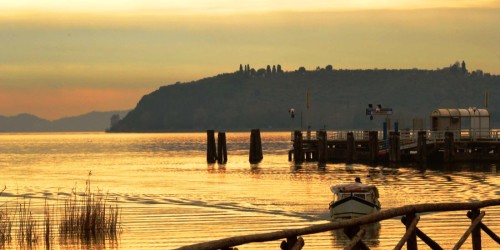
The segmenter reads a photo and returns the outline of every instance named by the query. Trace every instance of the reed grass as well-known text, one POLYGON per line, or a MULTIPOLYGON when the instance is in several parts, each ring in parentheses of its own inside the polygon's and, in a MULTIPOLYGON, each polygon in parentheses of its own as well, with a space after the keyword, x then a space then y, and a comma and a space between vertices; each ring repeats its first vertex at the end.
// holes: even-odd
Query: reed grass
POLYGON ((11 242, 12 238, 13 225, 18 245, 22 248, 26 247, 30 248, 34 245, 39 243, 39 238, 44 240, 46 248, 50 249, 57 232, 61 243, 69 242, 89 245, 103 243, 105 239, 109 239, 114 240, 121 229, 121 210, 115 202, 113 205, 107 204, 108 198, 108 194, 105 195, 99 190, 93 193, 91 189, 90 174, 84 192, 79 194, 73 189, 72 195, 64 200, 64 206, 56 208, 45 200, 43 215, 36 216, 31 212, 31 201, 17 202, 16 208, 12 214, 6 203, 1 205, 0 216, 0 248, 11 242), (12 222, 14 217, 14 226, 12 222))
POLYGON ((11 242, 12 236, 11 238, 12 223, 10 219, 9 214, 8 208, 6 204, 4 204, 5 208, 3 211, 0 211, 0 246, 11 242))
MULTIPOLYGON (((2 246, 6 243, 10 243, 11 239, 11 236, 12 224, 10 220, 9 213, 7 205, 7 203, 1 204, 3 205, 1 206, 6 208, 4 209, 6 210, 0 211, 0 246, 2 246)), ((2 195, 6 188, 6 186, 4 186, 4 188, 0 192, 0 196, 2 195)))
POLYGON ((18 204, 18 209, 17 211, 18 215, 18 219, 17 238, 20 246, 25 244, 30 247, 34 243, 38 243, 38 234, 37 236, 38 226, 37 221, 35 220, 31 211, 30 212, 30 207, 31 203, 24 201, 22 204, 18 204))

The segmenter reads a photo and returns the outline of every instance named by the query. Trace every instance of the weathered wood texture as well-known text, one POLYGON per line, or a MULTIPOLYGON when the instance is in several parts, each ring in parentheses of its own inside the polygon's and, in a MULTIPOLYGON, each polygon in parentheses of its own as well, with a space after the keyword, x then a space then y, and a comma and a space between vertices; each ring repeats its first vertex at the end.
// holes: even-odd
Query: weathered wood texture
POLYGON ((469 210, 492 206, 500 206, 500 199, 492 199, 490 200, 466 203, 443 203, 425 204, 409 205, 397 208, 389 209, 376 213, 349 220, 337 221, 314 225, 302 228, 292 229, 287 229, 274 232, 230 237, 202 243, 195 244, 178 248, 180 250, 206 250, 237 246, 253 242, 258 242, 273 241, 293 237, 324 232, 342 228, 358 226, 409 214, 434 212, 469 210))

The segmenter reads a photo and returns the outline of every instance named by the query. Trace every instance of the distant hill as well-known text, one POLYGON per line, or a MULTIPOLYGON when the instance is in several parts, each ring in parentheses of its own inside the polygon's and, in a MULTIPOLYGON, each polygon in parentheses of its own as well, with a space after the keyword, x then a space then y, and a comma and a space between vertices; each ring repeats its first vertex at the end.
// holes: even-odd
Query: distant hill
POLYGON ((275 66, 256 70, 248 66, 232 73, 226 73, 192 82, 164 86, 142 98, 134 109, 110 129, 115 132, 188 131, 204 131, 208 129, 223 131, 247 130, 253 128, 260 128, 264 130, 285 130, 305 128, 308 123, 314 131, 321 128, 332 129, 366 129, 379 128, 384 117, 376 117, 371 121, 364 111, 370 104, 393 108, 394 112, 390 119, 399 121, 399 128, 412 128, 413 117, 426 120, 427 127, 431 111, 438 108, 454 108, 483 107, 485 92, 490 95, 489 108, 492 118, 492 126, 500 127, 500 76, 493 75, 477 70, 469 73, 464 64, 455 63, 449 67, 435 70, 421 70, 417 69, 391 70, 382 69, 366 70, 336 70, 329 66, 311 71, 306 71, 303 67, 291 72, 283 72, 278 64, 278 71, 275 66), (294 120, 288 112, 290 108, 296 109, 294 120))
POLYGON ((30 114, 20 114, 16 116, 0 116, 0 132, 79 132, 100 131, 104 131, 110 127, 110 119, 112 115, 117 114, 124 118, 128 111, 111 111, 109 112, 92 112, 78 116, 64 118, 53 121, 46 120, 30 114))

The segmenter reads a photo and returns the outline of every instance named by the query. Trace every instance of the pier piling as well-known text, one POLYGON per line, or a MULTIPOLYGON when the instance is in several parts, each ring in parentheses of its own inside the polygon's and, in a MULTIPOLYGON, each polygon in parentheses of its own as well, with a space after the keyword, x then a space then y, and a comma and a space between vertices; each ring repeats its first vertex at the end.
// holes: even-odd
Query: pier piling
POLYGON ((378 142, 378 131, 369 131, 369 150, 370 158, 369 156, 370 163, 374 163, 378 162, 379 147, 378 142))
POLYGON ((454 134, 451 132, 445 132, 444 148, 443 159, 444 162, 447 163, 453 162, 454 158, 454 134))
POLYGON ((389 160, 394 163, 397 163, 401 161, 400 139, 400 133, 398 132, 390 132, 389 135, 389 160))
POLYGON ((417 146, 417 161, 420 163, 426 163, 427 161, 427 144, 426 131, 418 131, 417 146))
POLYGON ((227 163, 227 152, 226 137, 226 133, 224 132, 220 132, 218 133, 217 152, 217 161, 219 164, 223 164, 227 163))
POLYGON ((346 155, 346 163, 350 164, 351 163, 355 160, 354 157, 355 157, 354 154, 356 149, 355 146, 355 142, 354 133, 352 132, 348 132, 347 135, 346 155))
POLYGON ((262 161, 263 157, 262 146, 261 140, 260 131, 259 129, 251 129, 250 145, 249 162, 252 164, 256 164, 262 161))
POLYGON ((317 156, 318 160, 318 165, 319 167, 323 167, 326 166, 327 160, 327 152, 328 148, 327 139, 327 134, 325 130, 321 130, 317 132, 318 140, 318 152, 317 156))
POLYGON ((295 163, 301 163, 304 161, 303 146, 303 139, 301 131, 296 131, 294 132, 293 153, 293 158, 295 163))
POLYGON ((212 164, 216 162, 217 156, 215 139, 214 130, 207 130, 207 163, 212 164))

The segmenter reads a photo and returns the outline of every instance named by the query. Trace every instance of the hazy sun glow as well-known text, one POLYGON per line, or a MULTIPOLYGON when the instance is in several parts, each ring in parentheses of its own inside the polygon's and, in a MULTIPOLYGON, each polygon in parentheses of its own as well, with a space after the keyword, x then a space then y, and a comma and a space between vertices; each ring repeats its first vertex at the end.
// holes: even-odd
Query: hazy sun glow
POLYGON ((294 70, 301 66, 311 69, 330 64, 337 68, 418 68, 433 69, 447 66, 457 60, 465 60, 470 69, 479 69, 500 75, 500 56, 498 46, 500 39, 500 1, 474 0, 437 1, 433 0, 403 0, 399 1, 379 0, 319 0, 315 1, 281 0, 266 1, 262 0, 180 0, 176 1, 144 0, 73 1, 59 0, 32 1, 2 0, 0 6, 0 115, 12 115, 23 112, 31 113, 50 118, 79 114, 81 110, 132 109, 141 96, 161 86, 179 81, 188 81, 236 70, 241 63, 257 68, 280 63, 285 70, 294 70), (83 96, 95 95, 95 98, 73 98, 76 104, 72 104, 68 95, 83 96), (23 92, 27 98, 37 98, 44 101, 23 100, 23 92))
POLYGON ((150 12, 163 11, 200 12, 242 12, 288 10, 300 11, 323 10, 341 10, 364 9, 397 9, 420 8, 442 8, 487 7, 498 6, 498 1, 494 0, 401 0, 397 1, 389 0, 313 0, 309 1, 297 0, 242 0, 238 1, 230 0, 170 0, 166 1, 154 0, 109 0, 105 1, 95 0, 78 1, 56 0, 46 0, 42 1, 36 0, 3 0, 0 4, 4 9, 19 10, 19 9, 30 10, 47 10, 59 12, 73 11, 80 12, 150 12))

